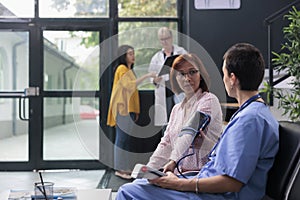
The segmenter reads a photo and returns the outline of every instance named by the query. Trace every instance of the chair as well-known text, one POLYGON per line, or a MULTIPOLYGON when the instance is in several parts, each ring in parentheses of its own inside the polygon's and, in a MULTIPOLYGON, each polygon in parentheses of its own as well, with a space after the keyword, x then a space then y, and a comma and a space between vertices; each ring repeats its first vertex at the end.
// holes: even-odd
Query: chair
POLYGON ((289 122, 283 121, 278 123, 280 124, 279 131, 279 140, 280 138, 279 146, 279 150, 275 158, 274 164, 269 172, 268 177, 266 192, 267 197, 276 200, 285 200, 283 199, 293 200, 300 199, 300 177, 299 173, 300 163, 300 124, 289 122))
POLYGON ((285 199, 292 200, 299 200, 300 198, 300 189, 299 191, 300 185, 300 173, 299 175, 300 169, 300 160, 298 160, 298 163, 296 168, 293 173, 286 191, 285 195, 287 198, 285 199))

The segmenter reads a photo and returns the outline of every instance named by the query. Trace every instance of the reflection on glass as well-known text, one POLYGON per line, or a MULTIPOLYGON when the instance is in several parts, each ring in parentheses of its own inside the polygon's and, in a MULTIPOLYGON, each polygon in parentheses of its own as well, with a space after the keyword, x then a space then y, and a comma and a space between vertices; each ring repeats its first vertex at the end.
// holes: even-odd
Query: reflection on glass
POLYGON ((91 160, 89 159, 98 160, 99 158, 99 107, 98 98, 84 98, 75 97, 71 98, 44 98, 44 152, 43 150, 44 160, 91 160))
POLYGON ((99 32, 79 31, 43 31, 44 39, 44 90, 99 90, 99 59, 100 55, 99 48, 99 32))
POLYGON ((109 4, 109 0, 92 0, 94 1, 88 0, 70 0, 66 1, 56 0, 42 0, 40 1, 39 2, 39 12, 40 10, 39 16, 44 18, 82 18, 89 17, 87 18, 100 17, 108 17, 109 4))
POLYGON ((125 1, 123 0, 118 0, 119 16, 122 17, 177 17, 177 0, 142 0, 144 1, 136 0, 125 1))
MULTIPOLYGON (((177 38, 177 22, 119 22, 119 30, 118 39, 120 45, 125 44, 129 44, 135 48, 135 63, 134 68, 135 72, 138 77, 143 75, 147 73, 148 71, 149 64, 153 55, 160 50, 162 47, 158 39, 157 32, 159 28, 165 26, 170 28, 173 32, 173 41, 176 45, 178 43, 177 38)), ((145 82, 139 85, 139 90, 145 90, 154 89, 154 84, 147 82, 145 82)))
POLYGON ((28 50, 28 32, 9 32, 1 31, 0 34, 0 80, 1 78, 0 85, 0 90, 5 91, 14 91, 19 90, 23 91, 28 85, 28 63, 29 59, 28 50))
POLYGON ((1 129, 0 136, 0 161, 28 161, 28 121, 21 121, 18 116, 19 106, 16 99, 1 99, 0 104, 0 131, 1 129))
POLYGON ((22 4, 20 7, 20 0, 1 0, 0 3, 0 16, 3 18, 33 18, 34 16, 34 0, 21 0, 22 4))
MULTIPOLYGON (((0 34, 0 90, 2 92, 15 92, 23 91, 28 85, 28 62, 29 58, 28 51, 28 32, 11 32, 1 31, 0 34)), ((19 120, 19 104, 17 99, 8 99, 0 98, 0 161, 28 161, 28 122, 19 120)), ((28 113, 24 113, 24 116, 28 116, 28 113)), ((6 2, 1 1, 2 4, 6 2)), ((28 105, 24 105, 28 108, 28 105)), ((28 103, 28 101, 24 102, 28 103)))

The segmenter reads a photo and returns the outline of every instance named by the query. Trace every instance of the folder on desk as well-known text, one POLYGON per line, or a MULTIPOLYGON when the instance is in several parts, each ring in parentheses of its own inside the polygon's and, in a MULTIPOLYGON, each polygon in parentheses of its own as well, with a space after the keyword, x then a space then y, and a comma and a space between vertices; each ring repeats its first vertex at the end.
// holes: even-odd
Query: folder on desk
MULTIPOLYGON (((59 197, 70 200, 76 200, 77 197, 76 192, 77 194, 77 189, 74 187, 54 187, 53 195, 53 199, 57 199, 59 197)), ((8 200, 25 199, 31 200, 32 199, 41 199, 40 197, 36 197, 34 194, 34 191, 30 190, 12 189, 10 192, 8 199, 8 200)))
MULTIPOLYGON (((54 187, 53 190, 53 199, 58 199, 60 197, 64 199, 72 200, 76 200, 76 195, 77 189, 74 187, 54 187)), ((32 199, 36 198, 35 197, 33 194, 32 199)))
POLYGON ((31 197, 33 193, 33 191, 31 190, 14 189, 11 189, 9 195, 8 200, 24 199, 31 199, 31 197))

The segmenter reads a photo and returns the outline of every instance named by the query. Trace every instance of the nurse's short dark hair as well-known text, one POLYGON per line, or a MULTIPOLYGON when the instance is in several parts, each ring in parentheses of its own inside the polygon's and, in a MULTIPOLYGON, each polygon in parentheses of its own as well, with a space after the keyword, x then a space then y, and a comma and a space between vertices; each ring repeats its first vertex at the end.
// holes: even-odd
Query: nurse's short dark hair
POLYGON ((229 77, 231 73, 234 73, 240 83, 240 90, 254 91, 258 89, 262 81, 264 76, 265 64, 263 57, 259 49, 252 45, 247 43, 237 43, 228 49, 222 58, 225 60, 225 66, 227 69, 229 77))

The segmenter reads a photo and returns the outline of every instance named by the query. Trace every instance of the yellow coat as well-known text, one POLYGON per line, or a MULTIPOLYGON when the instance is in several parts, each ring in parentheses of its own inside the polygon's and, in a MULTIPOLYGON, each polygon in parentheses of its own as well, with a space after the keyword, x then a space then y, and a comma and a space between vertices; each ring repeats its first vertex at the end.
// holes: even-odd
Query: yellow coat
POLYGON ((136 77, 133 72, 133 71, 128 68, 124 65, 123 64, 118 66, 115 73, 114 78, 112 90, 110 102, 108 113, 107 121, 107 125, 111 126, 115 126, 116 124, 116 118, 117 114, 124 116, 128 115, 131 112, 138 113, 139 115, 140 111, 140 107, 139 96, 136 84, 136 77))

